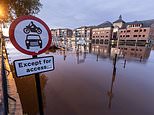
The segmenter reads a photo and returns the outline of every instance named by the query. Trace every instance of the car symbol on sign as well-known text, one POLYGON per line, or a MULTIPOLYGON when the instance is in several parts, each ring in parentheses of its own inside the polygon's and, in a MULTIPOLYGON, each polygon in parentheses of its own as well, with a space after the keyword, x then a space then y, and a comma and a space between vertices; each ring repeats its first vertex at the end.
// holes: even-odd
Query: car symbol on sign
POLYGON ((40 46, 38 47, 42 48, 42 41, 40 36, 35 34, 30 34, 26 36, 25 44, 26 44, 27 49, 30 49, 30 47, 35 47, 40 46))

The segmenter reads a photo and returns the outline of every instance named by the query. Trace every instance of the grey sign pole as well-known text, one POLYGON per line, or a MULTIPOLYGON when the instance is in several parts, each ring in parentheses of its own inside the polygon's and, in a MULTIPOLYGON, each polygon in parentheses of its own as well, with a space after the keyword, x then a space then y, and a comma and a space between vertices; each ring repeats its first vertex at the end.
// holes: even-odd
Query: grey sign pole
MULTIPOLYGON (((35 76, 36 87, 37 91, 38 103, 40 115, 44 115, 43 106, 43 102, 41 89, 41 85, 40 80, 39 73, 36 73, 35 76)), ((36 55, 34 56, 33 57, 33 58, 37 58, 37 55, 36 55)))

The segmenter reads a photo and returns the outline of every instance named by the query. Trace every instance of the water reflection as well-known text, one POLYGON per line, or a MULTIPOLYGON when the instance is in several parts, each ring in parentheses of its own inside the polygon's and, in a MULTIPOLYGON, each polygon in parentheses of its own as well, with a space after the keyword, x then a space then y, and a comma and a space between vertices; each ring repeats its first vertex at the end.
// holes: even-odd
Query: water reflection
POLYGON ((113 94, 113 86, 115 81, 116 75, 116 67, 114 66, 112 74, 112 79, 110 89, 108 92, 109 100, 108 104, 108 108, 111 109, 112 102, 113 94))
POLYGON ((116 46, 116 48, 113 44, 113 46, 109 44, 104 44, 100 45, 92 44, 92 50, 91 50, 93 54, 95 54, 97 57, 96 61, 97 60, 98 62, 98 57, 103 58, 113 58, 115 54, 119 54, 118 55, 119 58, 123 58, 124 59, 124 63, 126 64, 126 60, 139 60, 140 62, 142 61, 146 62, 145 61, 149 58, 151 50, 151 45, 139 46, 132 46, 126 45, 116 46))
POLYGON ((132 59, 130 58, 139 59, 141 61, 145 61, 149 58, 151 49, 151 46, 145 45, 147 46, 120 46, 118 47, 120 51, 119 54, 120 56, 126 59, 132 59))
POLYGON ((82 46, 78 45, 77 47, 76 54, 77 60, 77 64, 79 64, 84 63, 86 59, 86 55, 87 51, 86 49, 86 45, 82 46))
MULTIPOLYGON (((48 51, 48 55, 54 55, 55 59, 55 63, 56 69, 51 72, 46 72, 44 77, 41 77, 42 86, 44 102, 45 112, 46 115, 54 114, 55 115, 95 115, 124 115, 122 114, 129 115, 146 115, 144 114, 152 115, 154 114, 153 107, 154 106, 153 101, 154 94, 153 89, 153 73, 152 69, 154 66, 154 64, 150 62, 153 58, 150 54, 151 48, 150 46, 136 46, 120 45, 120 46, 105 44, 100 45, 88 43, 85 45, 75 45, 75 42, 71 42, 65 43, 61 42, 61 48, 52 52, 48 51), (114 58, 115 54, 118 54, 117 59, 117 67, 113 66, 114 58), (140 62, 147 62, 143 63, 140 62)), ((17 86, 23 107, 24 113, 27 113, 31 115, 34 115, 38 113, 37 99, 35 86, 35 82, 34 77, 28 77, 19 79, 15 78, 16 80, 17 86)), ((16 56, 10 57, 12 59, 16 56)))
MULTIPOLYGON (((93 46, 93 43, 91 48, 93 49, 91 50, 93 54, 97 55, 97 57, 99 56, 103 58, 107 58, 110 57, 111 46, 108 44, 100 45, 96 45, 94 44, 93 46)), ((97 60, 98 60, 99 59, 97 59, 97 60)))
POLYGON ((67 51, 63 50, 64 62, 66 59, 66 53, 65 52, 67 51))
POLYGON ((126 64, 127 62, 125 58, 123 68, 127 67, 126 66, 126 64))
MULTIPOLYGON (((28 76, 27 77, 19 78, 15 77, 15 73, 13 71, 13 74, 17 88, 17 92, 18 91, 22 106, 23 110, 23 113, 29 115, 37 115, 39 113, 38 106, 37 90, 36 89, 35 79, 34 75, 28 76)), ((45 99, 44 88, 46 84, 47 80, 46 76, 43 74, 41 75, 40 76, 41 86, 43 101, 43 105, 45 108, 45 101, 44 101, 45 99)), ((13 66, 11 64, 11 69, 14 70, 13 66)))
POLYGON ((63 60, 65 61, 67 56, 72 52, 72 53, 76 53, 77 60, 77 64, 79 64, 84 63, 86 59, 86 55, 88 54, 92 54, 96 55, 96 61, 99 61, 99 57, 101 59, 110 58, 108 59, 113 59, 114 55, 117 54, 119 59, 124 59, 124 68, 126 64, 126 61, 135 61, 139 60, 141 63, 141 61, 146 62, 147 59, 149 58, 152 46, 150 45, 143 45, 137 46, 136 44, 134 45, 125 44, 121 45, 109 44, 98 44, 86 43, 86 45, 78 45, 74 42, 71 41, 67 42, 62 41, 62 42, 57 43, 63 48, 63 50, 61 54, 63 55, 63 60))

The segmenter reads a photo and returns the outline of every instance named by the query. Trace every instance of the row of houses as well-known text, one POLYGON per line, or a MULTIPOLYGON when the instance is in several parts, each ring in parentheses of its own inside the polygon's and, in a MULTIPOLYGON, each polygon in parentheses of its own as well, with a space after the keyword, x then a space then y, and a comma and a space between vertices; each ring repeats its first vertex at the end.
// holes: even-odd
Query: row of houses
POLYGON ((137 43, 142 43, 140 42, 146 43, 144 42, 148 43, 154 40, 154 19, 150 20, 138 21, 129 22, 125 22, 122 18, 121 14, 118 19, 112 23, 108 21, 105 22, 96 26, 84 26, 77 28, 73 30, 65 28, 66 29, 53 29, 51 30, 53 38, 61 39, 65 39, 69 38, 73 40, 76 40, 83 39, 87 41, 91 41, 92 43, 99 44, 107 44, 110 42, 114 41, 118 41, 119 44, 125 44, 126 42, 137 43))

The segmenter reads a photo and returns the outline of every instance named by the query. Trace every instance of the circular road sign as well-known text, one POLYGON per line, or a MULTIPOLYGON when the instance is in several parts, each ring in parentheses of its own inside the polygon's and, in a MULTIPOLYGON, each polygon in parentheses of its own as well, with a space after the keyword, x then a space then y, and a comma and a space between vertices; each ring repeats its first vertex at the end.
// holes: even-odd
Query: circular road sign
POLYGON ((46 51, 50 46, 52 39, 51 33, 50 30, 46 24, 40 19, 36 17, 32 16, 22 16, 18 18, 13 22, 12 23, 10 27, 9 32, 10 39, 15 48, 22 52, 23 53, 30 55, 37 55, 42 53, 46 51))

